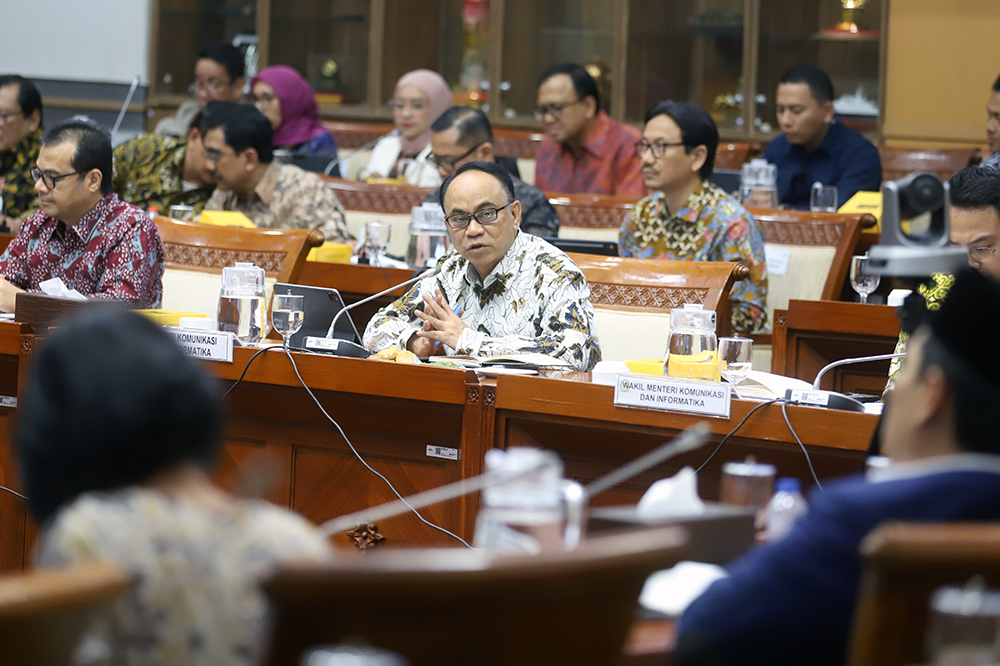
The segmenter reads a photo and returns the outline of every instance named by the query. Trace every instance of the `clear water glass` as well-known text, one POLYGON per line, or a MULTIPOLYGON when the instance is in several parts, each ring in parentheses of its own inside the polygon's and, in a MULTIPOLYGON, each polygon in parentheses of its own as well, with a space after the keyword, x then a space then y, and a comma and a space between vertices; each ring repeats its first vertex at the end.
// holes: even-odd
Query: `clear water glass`
POLYGON ((747 377, 752 368, 752 340, 748 338, 734 338, 719 338, 718 349, 720 372, 723 378, 732 385, 734 392, 737 385, 747 377))
POLYGON ((837 212, 838 202, 837 186, 826 186, 818 182, 813 184, 811 191, 810 202, 810 211, 815 212, 837 212))
POLYGON ((391 235, 391 224, 379 221, 373 221, 365 223, 365 243, 371 253, 371 257, 376 265, 381 265, 380 257, 384 254, 388 246, 391 235))
POLYGON ((301 329, 304 319, 304 297, 300 294, 279 294, 275 293, 273 298, 272 305, 272 325, 277 332, 282 335, 284 347, 288 348, 290 337, 301 329))
POLYGON ((866 273, 866 265, 868 258, 867 254, 852 256, 850 268, 850 279, 852 287, 859 295, 861 304, 867 303, 867 297, 878 288, 881 278, 877 275, 866 273))

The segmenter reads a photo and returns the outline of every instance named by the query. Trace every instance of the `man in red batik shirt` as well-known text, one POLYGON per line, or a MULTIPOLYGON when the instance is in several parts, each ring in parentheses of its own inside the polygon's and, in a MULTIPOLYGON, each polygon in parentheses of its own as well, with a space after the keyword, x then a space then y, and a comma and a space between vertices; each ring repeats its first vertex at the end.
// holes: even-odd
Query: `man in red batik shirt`
POLYGON ((162 295, 163 249, 156 227, 142 209, 121 201, 112 191, 112 149, 110 136, 107 131, 88 121, 70 120, 57 125, 45 133, 35 167, 31 171, 40 200, 41 209, 27 219, 0 258, 0 311, 13 312, 16 294, 23 291, 38 291, 40 283, 52 278, 61 278, 64 283, 87 297, 119 300, 140 308, 159 307, 162 295))
POLYGON ((610 119, 600 108, 600 93, 596 82, 584 68, 573 63, 550 67, 540 79, 535 117, 544 124, 546 135, 536 155, 536 187, 546 192, 608 194, 638 200, 647 194, 641 174, 641 166, 633 145, 641 138, 638 130, 610 119))

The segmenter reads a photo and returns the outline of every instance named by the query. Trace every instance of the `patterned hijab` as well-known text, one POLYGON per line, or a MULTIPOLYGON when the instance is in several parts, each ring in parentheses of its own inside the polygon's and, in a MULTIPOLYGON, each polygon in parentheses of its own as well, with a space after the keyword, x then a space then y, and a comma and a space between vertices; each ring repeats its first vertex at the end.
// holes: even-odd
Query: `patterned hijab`
POLYGON ((404 87, 413 87, 419 90, 428 98, 429 106, 428 126, 421 134, 412 139, 400 136, 402 147, 402 154, 410 156, 419 154, 430 142, 432 133, 430 126, 439 116, 453 105, 453 95, 448 85, 441 75, 431 70, 422 69, 412 71, 402 76, 395 85, 394 96, 404 87))
POLYGON ((251 82, 251 91, 256 81, 262 81, 271 86, 279 101, 283 121, 274 134, 274 147, 296 146, 307 142, 325 131, 319 122, 318 108, 312 87, 299 72, 289 66, 277 65, 263 69, 251 82))

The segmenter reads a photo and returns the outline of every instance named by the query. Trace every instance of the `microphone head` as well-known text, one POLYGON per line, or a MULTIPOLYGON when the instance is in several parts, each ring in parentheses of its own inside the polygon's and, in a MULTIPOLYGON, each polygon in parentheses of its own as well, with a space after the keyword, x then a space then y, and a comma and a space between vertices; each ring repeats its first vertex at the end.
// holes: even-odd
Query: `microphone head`
POLYGON ((442 266, 438 265, 431 268, 429 268, 419 277, 424 278, 432 277, 438 275, 442 270, 442 266))

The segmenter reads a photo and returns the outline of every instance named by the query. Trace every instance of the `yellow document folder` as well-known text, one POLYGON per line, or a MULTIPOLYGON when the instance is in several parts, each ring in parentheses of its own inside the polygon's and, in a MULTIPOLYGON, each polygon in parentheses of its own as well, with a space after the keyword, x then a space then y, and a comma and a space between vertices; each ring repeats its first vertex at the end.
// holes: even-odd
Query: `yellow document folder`
POLYGON ((242 213, 233 211, 228 211, 204 210, 199 218, 199 222, 209 224, 220 226, 230 226, 250 228, 256 228, 256 225, 242 213))
POLYGON ((880 192, 860 191, 853 195, 844 205, 839 208, 839 213, 861 214, 868 213, 873 215, 879 223, 874 229, 874 231, 880 231, 880 225, 882 209, 882 196, 880 192))

